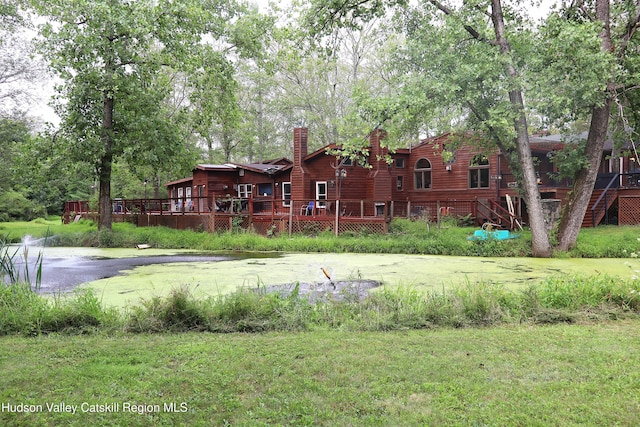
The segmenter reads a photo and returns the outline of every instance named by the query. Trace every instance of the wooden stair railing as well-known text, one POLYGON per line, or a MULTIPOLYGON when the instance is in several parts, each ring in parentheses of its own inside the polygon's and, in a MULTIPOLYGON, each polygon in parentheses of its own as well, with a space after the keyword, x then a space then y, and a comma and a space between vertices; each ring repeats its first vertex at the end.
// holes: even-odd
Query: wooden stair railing
MULTIPOLYGON (((617 187, 613 184, 619 182, 620 173, 616 173, 611 179, 598 198, 590 207, 588 213, 590 212, 591 226, 596 227, 602 218, 608 214, 608 210, 616 199, 617 195, 617 187)), ((583 220, 583 226, 588 226, 588 219, 584 218, 587 220, 583 220)))
POLYGON ((522 218, 516 215, 513 215, 506 209, 494 200, 490 200, 488 205, 477 200, 478 207, 477 210, 477 216, 478 222, 491 222, 508 229, 513 230, 520 224, 522 224, 522 218), (481 207, 485 209, 480 209, 481 207))

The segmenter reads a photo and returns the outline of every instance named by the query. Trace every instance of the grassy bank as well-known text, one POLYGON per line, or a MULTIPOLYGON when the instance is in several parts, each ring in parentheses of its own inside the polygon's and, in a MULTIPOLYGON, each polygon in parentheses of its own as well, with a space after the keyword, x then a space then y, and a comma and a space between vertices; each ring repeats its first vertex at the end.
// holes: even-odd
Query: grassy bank
MULTIPOLYGON (((0 223, 0 233, 9 236, 9 240, 19 242, 26 234, 36 238, 53 235, 50 243, 62 246, 131 247, 139 244, 148 244, 158 248, 182 248, 212 251, 224 251, 228 250, 343 253, 396 253, 471 256, 530 256, 530 233, 525 230, 518 239, 503 241, 470 242, 466 239, 477 228, 459 227, 453 223, 444 223, 440 228, 423 222, 400 219, 391 222, 389 235, 370 234, 342 235, 337 237, 330 233, 322 233, 313 236, 299 235, 291 237, 284 235, 266 237, 250 232, 214 234, 187 230, 182 231, 160 227, 135 227, 130 224, 114 223, 113 232, 106 231, 98 232, 95 224, 90 221, 64 225, 55 220, 38 220, 28 223, 0 223)), ((640 226, 603 226, 596 228, 581 230, 576 248, 567 254, 557 254, 563 256, 597 258, 619 258, 634 257, 640 254, 640 226)))
POLYGON ((328 298, 324 300, 312 302, 294 290, 289 296, 246 289, 229 294, 203 298, 193 297, 187 287, 176 289, 167 296, 145 299, 122 310, 103 307, 98 297, 89 290, 79 291, 72 296, 44 297, 36 294, 26 287, 16 285, 0 287, 0 335, 14 335, 31 336, 55 333, 71 334, 132 332, 139 333, 188 332, 192 331, 226 333, 238 332, 309 331, 324 329, 371 331, 499 326, 507 324, 524 324, 579 323, 587 321, 637 318, 640 311, 640 281, 601 276, 566 276, 549 279, 523 290, 514 291, 495 284, 472 285, 434 292, 427 292, 411 288, 380 289, 362 300, 346 293, 343 299, 328 298))
POLYGON ((48 425, 207 426, 269 426, 273 425, 326 426, 520 425, 567 426, 639 425, 640 409, 636 393, 640 387, 640 324, 637 320, 579 326, 559 325, 542 327, 516 326, 494 328, 391 332, 352 332, 325 330, 304 333, 232 334, 172 334, 19 338, 4 337, 0 349, 0 403, 29 405, 38 412, 0 412, 0 424, 16 426, 48 425), (49 412, 47 404, 63 403, 77 409, 77 414, 49 412))

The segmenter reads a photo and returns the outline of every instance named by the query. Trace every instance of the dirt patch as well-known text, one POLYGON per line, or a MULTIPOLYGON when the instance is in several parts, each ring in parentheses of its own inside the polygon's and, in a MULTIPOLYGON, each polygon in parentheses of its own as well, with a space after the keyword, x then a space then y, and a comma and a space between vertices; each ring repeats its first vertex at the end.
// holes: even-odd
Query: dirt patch
POLYGON ((373 280, 351 280, 347 281, 328 281, 320 283, 303 283, 299 282, 286 284, 265 286, 257 289, 258 292, 269 293, 279 293, 281 297, 288 297, 296 293, 301 297, 308 299, 311 303, 333 301, 360 301, 367 297, 369 290, 381 286, 380 282, 373 280))

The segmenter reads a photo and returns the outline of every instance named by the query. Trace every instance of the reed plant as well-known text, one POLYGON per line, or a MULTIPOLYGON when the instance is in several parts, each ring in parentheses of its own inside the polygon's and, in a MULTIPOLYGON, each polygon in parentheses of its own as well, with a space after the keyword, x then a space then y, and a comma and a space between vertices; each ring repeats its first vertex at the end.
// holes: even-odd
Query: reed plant
POLYGON ((267 292, 264 287, 239 289, 236 293, 205 298, 193 296, 190 287, 182 286, 163 297, 159 296, 144 300, 121 311, 103 308, 98 298, 89 290, 52 297, 38 295, 25 286, 0 286, 0 334, 30 335, 52 333, 81 333, 120 330, 137 333, 204 331, 222 333, 239 332, 300 331, 318 329, 339 329, 359 331, 379 331, 442 328, 483 327, 507 324, 569 323, 584 320, 636 317, 640 314, 640 281, 636 279, 625 280, 606 276, 563 276, 546 280, 523 290, 514 291, 493 283, 468 284, 440 291, 423 291, 418 287, 406 286, 394 288, 383 287, 372 292, 364 300, 327 298, 313 302, 294 291, 287 295, 267 292))
POLYGON ((31 290, 36 291, 40 289, 42 274, 43 252, 39 250, 34 269, 35 277, 32 277, 29 255, 29 247, 25 245, 18 247, 11 246, 8 242, 8 236, 0 237, 0 284, 6 286, 28 286, 31 290), (21 256, 18 255, 22 250, 21 256))
POLYGON ((195 299, 186 288, 180 288, 167 297, 148 300, 133 310, 126 327, 130 332, 180 331, 203 330, 214 332, 247 332, 308 330, 318 328, 376 331, 418 329, 442 327, 482 327, 524 322, 541 323, 573 322, 582 317, 591 319, 600 313, 608 318, 640 315, 640 282, 636 280, 623 281, 617 278, 606 277, 558 277, 520 291, 513 291, 493 283, 469 284, 448 290, 425 292, 416 287, 383 288, 373 292, 363 301, 328 299, 312 303, 294 292, 287 296, 248 289, 242 289, 232 294, 205 299, 195 299))

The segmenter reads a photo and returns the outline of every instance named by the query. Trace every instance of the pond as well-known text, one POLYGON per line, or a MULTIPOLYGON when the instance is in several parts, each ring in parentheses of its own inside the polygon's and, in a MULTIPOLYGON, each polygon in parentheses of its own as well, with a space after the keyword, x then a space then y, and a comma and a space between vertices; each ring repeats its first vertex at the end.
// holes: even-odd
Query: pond
MULTIPOLYGON (((42 293, 66 292, 76 287, 93 289, 106 305, 125 306, 156 295, 163 295, 180 286, 188 286, 196 296, 218 295, 231 292, 241 287, 251 288, 299 282, 306 283, 328 283, 325 271, 332 280, 375 280, 386 286, 417 286, 423 289, 440 291, 445 288, 483 282, 500 283, 509 287, 524 287, 548 276, 575 274, 604 274, 632 278, 640 271, 640 260, 635 258, 621 259, 553 259, 468 257, 384 254, 292 254, 270 253, 203 253, 188 250, 64 248, 44 248, 42 293)), ((30 258, 42 248, 30 248, 30 258)))

